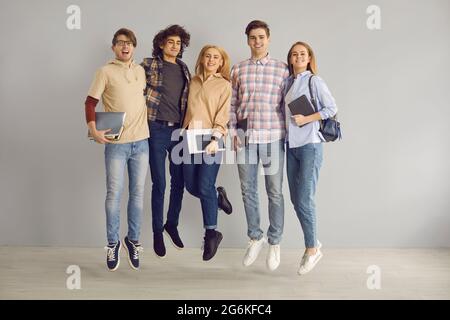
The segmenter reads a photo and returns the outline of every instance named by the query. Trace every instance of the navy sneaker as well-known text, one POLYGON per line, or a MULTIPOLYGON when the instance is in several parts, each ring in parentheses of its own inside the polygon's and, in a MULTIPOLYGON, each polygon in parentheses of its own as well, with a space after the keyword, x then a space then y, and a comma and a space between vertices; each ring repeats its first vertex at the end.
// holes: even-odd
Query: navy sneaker
POLYGON ((107 266, 110 272, 111 271, 116 271, 119 266, 120 262, 120 241, 119 241, 115 244, 110 244, 105 247, 105 249, 107 252, 107 266))
POLYGON ((230 215, 231 214, 233 210, 232 205, 228 198, 225 190, 224 187, 220 186, 218 188, 217 186, 218 200, 218 205, 219 209, 223 210, 226 214, 230 215))
POLYGON ((217 251, 219 245, 223 238, 223 236, 220 232, 213 230, 207 230, 207 231, 204 238, 204 243, 203 260, 206 261, 210 260, 214 257, 217 251))
POLYGON ((182 249, 184 248, 184 245, 180 237, 178 232, 177 227, 170 227, 165 224, 164 227, 164 231, 169 237, 174 247, 181 250, 182 249))
POLYGON ((141 244, 137 243, 135 243, 129 240, 126 236, 123 241, 123 246, 124 248, 127 252, 128 260, 130 265, 134 270, 138 270, 139 268, 139 253, 143 251, 141 244))
POLYGON ((153 245, 154 251, 159 258, 164 258, 166 254, 166 249, 164 243, 163 236, 162 232, 160 233, 154 233, 153 238, 153 245))

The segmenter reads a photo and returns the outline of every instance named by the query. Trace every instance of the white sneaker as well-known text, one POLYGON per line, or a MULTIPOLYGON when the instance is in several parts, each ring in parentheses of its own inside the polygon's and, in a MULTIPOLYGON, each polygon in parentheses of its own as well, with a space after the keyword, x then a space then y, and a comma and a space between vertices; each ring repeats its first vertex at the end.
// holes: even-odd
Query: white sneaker
POLYGON ((280 245, 270 245, 269 248, 269 250, 266 262, 267 264, 268 269, 271 271, 273 271, 277 269, 280 263, 280 245))
POLYGON ((264 237, 263 237, 259 240, 250 240, 248 244, 246 253, 243 261, 243 265, 247 267, 254 263, 254 262, 257 258, 263 246, 263 245, 266 241, 264 237))
POLYGON ((322 257, 323 255, 321 251, 322 244, 318 241, 317 252, 313 255, 308 255, 304 254, 302 258, 298 272, 299 275, 303 275, 311 271, 316 265, 322 257))
POLYGON ((321 249, 322 247, 322 246, 321 242, 317 239, 317 249, 321 249))

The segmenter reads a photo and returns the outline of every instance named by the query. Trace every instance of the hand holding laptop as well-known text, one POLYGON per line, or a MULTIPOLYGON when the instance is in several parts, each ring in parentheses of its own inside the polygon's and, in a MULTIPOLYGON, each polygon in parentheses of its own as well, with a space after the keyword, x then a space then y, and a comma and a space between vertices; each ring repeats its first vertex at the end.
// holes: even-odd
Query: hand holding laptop
POLYGON ((126 114, 125 112, 96 112, 96 116, 95 123, 88 124, 89 128, 88 136, 90 139, 102 144, 108 143, 112 141, 119 141, 123 131, 126 114))
POLYGON ((91 138, 96 142, 101 144, 105 144, 110 142, 111 139, 106 138, 106 134, 111 131, 111 129, 103 130, 96 130, 95 128, 89 129, 89 130, 91 138))

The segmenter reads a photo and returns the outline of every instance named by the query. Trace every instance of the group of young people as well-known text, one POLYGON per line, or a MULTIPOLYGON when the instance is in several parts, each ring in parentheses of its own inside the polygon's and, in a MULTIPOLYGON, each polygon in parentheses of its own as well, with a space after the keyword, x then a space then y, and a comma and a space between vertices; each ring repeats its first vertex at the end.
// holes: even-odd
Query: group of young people
POLYGON ((229 134, 236 154, 243 201, 247 221, 249 242, 242 263, 247 267, 254 263, 265 243, 269 243, 267 266, 272 271, 278 268, 280 261, 280 245, 284 223, 284 199, 282 189, 285 157, 291 200, 302 227, 306 249, 300 261, 298 272, 301 276, 312 270, 322 256, 321 245, 317 238, 315 202, 314 197, 322 160, 322 137, 320 131, 320 121, 336 115, 337 109, 335 101, 323 80, 316 75, 316 60, 312 48, 305 42, 295 42, 288 52, 286 64, 269 56, 270 29, 266 22, 255 20, 247 25, 245 32, 251 52, 250 58, 235 65, 230 69, 230 59, 225 50, 217 45, 205 45, 200 51, 195 67, 195 74, 192 78, 188 67, 181 59, 184 51, 189 45, 191 35, 180 25, 171 25, 154 36, 152 57, 144 59, 140 65, 132 61, 137 42, 132 30, 122 28, 114 34, 111 46, 116 58, 97 70, 85 102, 86 121, 90 132, 95 141, 105 145, 105 159, 107 192, 105 202, 107 233, 107 267, 111 272, 119 268, 121 247, 126 250, 129 263, 133 269, 139 269, 139 257, 142 247, 139 242, 144 199, 144 187, 149 164, 152 182, 151 203, 154 253, 161 258, 165 257, 164 232, 177 249, 185 247, 178 232, 178 225, 184 189, 200 200, 203 215, 204 237, 203 260, 207 261, 213 258, 223 238, 217 227, 219 209, 230 215, 233 209, 224 188, 215 185, 223 155, 221 144, 229 134), (96 130, 95 109, 100 99, 107 112, 126 112, 123 134, 118 142, 109 140, 104 136, 109 130, 96 130), (258 176, 260 161, 263 169, 268 200, 269 226, 266 237, 260 226, 260 212, 258 190, 258 176), (189 154, 186 147, 186 130, 210 129, 212 133, 203 153, 189 154), (318 110, 309 116, 292 115, 287 105, 302 95, 310 99, 309 80, 318 110), (120 201, 123 189, 125 169, 129 178, 129 195, 127 211, 128 233, 124 239, 119 239, 120 201), (164 224, 164 196, 166 185, 166 158, 169 162, 170 182, 170 201, 164 224))

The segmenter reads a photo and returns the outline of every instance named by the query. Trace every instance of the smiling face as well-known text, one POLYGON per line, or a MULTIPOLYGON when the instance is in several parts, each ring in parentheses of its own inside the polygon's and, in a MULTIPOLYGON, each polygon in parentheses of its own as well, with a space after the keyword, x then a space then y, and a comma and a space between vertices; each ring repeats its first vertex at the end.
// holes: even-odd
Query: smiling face
POLYGON ((289 62, 292 66, 295 73, 300 73, 306 71, 308 66, 308 63, 310 63, 311 58, 306 47, 302 45, 295 45, 291 51, 289 62))
POLYGON ((265 29, 261 28, 255 28, 257 29, 253 29, 249 32, 247 41, 250 48, 251 49, 252 57, 258 58, 258 59, 263 57, 267 55, 270 39, 267 34, 265 29))
POLYGON ((116 40, 115 44, 113 45, 112 49, 115 54, 116 58, 117 59, 123 62, 128 62, 132 59, 134 51, 134 47, 133 43, 127 36, 123 35, 119 35, 116 40))
POLYGON ((204 72, 208 74, 215 74, 218 70, 223 64, 223 59, 220 53, 217 49, 213 48, 208 48, 205 52, 202 59, 202 63, 204 68, 204 72))
POLYGON ((166 40, 164 45, 160 46, 161 50, 162 48, 164 60, 174 61, 177 57, 180 52, 182 42, 180 37, 178 36, 169 36, 166 40))

